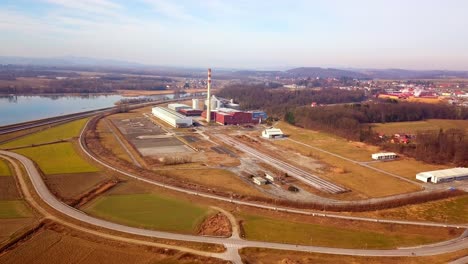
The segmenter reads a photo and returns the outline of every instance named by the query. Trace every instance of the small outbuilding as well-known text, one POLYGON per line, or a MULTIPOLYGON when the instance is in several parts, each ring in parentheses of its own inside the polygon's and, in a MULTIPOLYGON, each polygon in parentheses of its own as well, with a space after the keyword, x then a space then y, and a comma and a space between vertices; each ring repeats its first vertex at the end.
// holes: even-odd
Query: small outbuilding
POLYGON ((375 153, 371 155, 373 160, 391 160, 397 158, 397 154, 392 152, 383 152, 379 153, 375 153))
POLYGON ((284 136, 284 134, 281 129, 277 128, 268 128, 262 131, 262 137, 270 139, 277 138, 283 138, 284 136))
POLYGON ((468 168, 460 167, 456 168, 455 168, 440 170, 433 171, 423 172, 416 174, 416 179, 425 182, 439 183, 443 182, 447 182, 457 180, 464 180, 468 179, 468 168))
POLYGON ((265 173, 265 177, 268 181, 273 182, 275 181, 275 178, 269 173, 265 173))
POLYGON ((253 177, 252 179, 255 184, 260 185, 265 185, 267 182, 268 181, 264 179, 264 178, 256 176, 257 177, 253 177))

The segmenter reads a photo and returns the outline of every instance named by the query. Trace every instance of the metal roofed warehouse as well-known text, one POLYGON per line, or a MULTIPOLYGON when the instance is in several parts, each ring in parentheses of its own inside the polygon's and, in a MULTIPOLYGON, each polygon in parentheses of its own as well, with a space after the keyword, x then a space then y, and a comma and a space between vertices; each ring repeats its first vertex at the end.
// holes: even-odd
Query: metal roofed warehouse
POLYGON ((416 179, 425 182, 431 182, 436 183, 452 181, 457 180, 461 180, 468 179, 468 168, 458 167, 460 168, 455 168, 440 170, 433 171, 423 172, 416 174, 416 179))
POLYGON ((163 107, 156 107, 152 108, 152 114, 156 117, 164 121, 174 127, 187 127, 192 126, 193 122, 192 118, 185 117, 185 116, 167 108, 163 107))

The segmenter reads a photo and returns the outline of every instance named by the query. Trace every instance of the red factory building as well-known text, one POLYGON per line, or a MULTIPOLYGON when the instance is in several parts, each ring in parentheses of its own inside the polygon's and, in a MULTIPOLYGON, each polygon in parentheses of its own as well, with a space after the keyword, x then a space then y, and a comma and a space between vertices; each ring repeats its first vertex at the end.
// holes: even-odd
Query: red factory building
MULTIPOLYGON (((260 117, 256 117, 256 112, 248 112, 231 109, 223 108, 216 111, 211 111, 211 119, 217 123, 223 125, 230 125, 251 124, 258 123, 260 117)), ((206 118, 206 110, 202 114, 202 118, 206 118)), ((260 113, 264 114, 263 112, 260 113)))

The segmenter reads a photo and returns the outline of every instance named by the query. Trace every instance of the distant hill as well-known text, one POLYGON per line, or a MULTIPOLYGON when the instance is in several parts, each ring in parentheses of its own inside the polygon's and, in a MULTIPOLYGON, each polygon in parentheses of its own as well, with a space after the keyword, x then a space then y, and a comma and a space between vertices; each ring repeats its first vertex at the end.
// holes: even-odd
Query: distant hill
POLYGON ((437 70, 415 70, 393 69, 371 69, 367 70, 359 70, 360 72, 365 74, 373 78, 384 79, 428 79, 451 78, 468 78, 468 71, 459 71, 437 70))
MULTIPOLYGON (((265 70, 240 70, 221 68, 214 68, 214 78, 221 79, 248 79, 252 78, 256 79, 277 77, 312 78, 335 78, 346 77, 358 79, 428 79, 451 78, 468 78, 468 71, 432 70, 379 69, 329 68, 311 67, 300 67, 283 71, 265 70)), ((150 65, 120 60, 90 58, 86 57, 66 56, 58 57, 40 58, 9 56, 0 56, 0 65, 39 66, 51 67, 72 70, 94 70, 98 71, 106 70, 110 70, 122 73, 147 74, 170 75, 184 77, 204 77, 206 74, 206 68, 192 67, 182 67, 150 65)))
POLYGON ((370 78, 369 75, 355 71, 345 70, 330 68, 308 67, 299 67, 301 68, 296 68, 288 70, 285 73, 295 77, 313 77, 330 78, 334 78, 347 77, 359 79, 370 78))
POLYGON ((323 78, 336 78, 347 77, 357 79, 429 79, 452 78, 468 78, 468 71, 427 70, 415 70, 393 69, 341 69, 331 68, 309 67, 300 67, 284 71, 261 71, 247 70, 231 72, 229 76, 236 77, 267 77, 276 76, 280 77, 309 78, 307 77, 314 78, 318 77, 323 78))
POLYGON ((86 57, 65 56, 61 57, 39 58, 26 57, 6 56, 0 56, 0 64, 24 65, 33 66, 44 66, 67 67, 103 67, 107 66, 116 67, 141 67, 145 65, 137 63, 119 60, 103 59, 90 58, 86 57))

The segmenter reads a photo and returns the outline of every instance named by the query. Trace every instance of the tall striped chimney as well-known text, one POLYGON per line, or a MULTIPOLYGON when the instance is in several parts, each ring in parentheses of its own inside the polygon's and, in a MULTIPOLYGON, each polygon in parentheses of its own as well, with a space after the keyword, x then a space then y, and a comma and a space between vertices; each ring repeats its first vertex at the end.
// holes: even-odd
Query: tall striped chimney
POLYGON ((211 86, 211 68, 209 68, 208 71, 207 89, 207 113, 206 120, 209 124, 211 121, 211 86))

